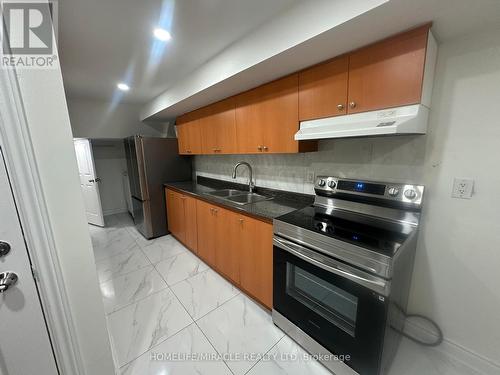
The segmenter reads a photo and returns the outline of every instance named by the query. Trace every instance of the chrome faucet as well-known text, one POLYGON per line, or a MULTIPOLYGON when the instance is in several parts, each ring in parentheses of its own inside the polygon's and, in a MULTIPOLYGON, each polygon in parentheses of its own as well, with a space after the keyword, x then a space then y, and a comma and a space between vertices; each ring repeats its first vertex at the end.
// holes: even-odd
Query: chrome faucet
POLYGON ((241 161, 242 162, 238 162, 234 167, 232 177, 234 180, 236 177, 237 168, 241 165, 244 165, 248 167, 249 173, 249 192, 252 193, 255 185, 254 184, 252 178, 252 176, 253 174, 251 165, 249 163, 241 161))

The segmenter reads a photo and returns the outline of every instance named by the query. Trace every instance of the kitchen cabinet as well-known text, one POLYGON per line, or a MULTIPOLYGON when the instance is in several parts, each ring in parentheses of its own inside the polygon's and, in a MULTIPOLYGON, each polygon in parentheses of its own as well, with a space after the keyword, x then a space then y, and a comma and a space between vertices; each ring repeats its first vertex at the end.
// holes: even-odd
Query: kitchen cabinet
POLYGON ((272 309, 273 261, 273 247, 272 243, 273 231, 272 224, 261 221, 248 216, 166 188, 166 198, 169 229, 175 237, 193 251, 207 264, 268 308, 272 309))
POLYGON ((168 229, 179 241, 183 243, 189 248, 195 252, 197 252, 197 232, 196 199, 172 190, 166 189, 167 216, 168 222, 168 229))
POLYGON ((430 25, 425 26, 412 30, 350 53, 349 60, 348 107, 348 113, 355 113, 407 105, 420 103, 422 92, 427 44, 430 25))
POLYGON ((215 253, 217 238, 217 217, 223 216, 223 213, 216 215, 221 209, 215 206, 197 199, 196 204, 198 232, 198 255, 209 265, 213 267, 215 266, 215 253))
POLYGON ((232 97, 216 103, 202 109, 204 115, 200 118, 202 138, 202 154, 233 154, 238 152, 237 147, 235 113, 235 99, 232 97))
POLYGON ((299 72, 299 120, 301 121, 343 115, 347 113, 348 68, 349 60, 349 56, 345 55, 312 67, 303 71, 299 72))
POLYGON ((272 225, 258 220, 246 217, 241 225, 242 241, 240 260, 240 281, 241 287, 267 307, 271 309, 272 307, 273 265, 273 247, 272 243, 273 233, 273 229, 272 225))
POLYGON ((316 119, 421 103, 429 107, 437 45, 430 32, 431 25, 427 24, 376 43, 258 87, 179 117, 178 121, 179 153, 184 154, 227 154, 292 153, 317 151, 317 141, 295 141, 294 136, 299 128, 299 122, 316 119))
POLYGON ((201 130, 200 117, 201 113, 197 111, 194 111, 179 117, 176 124, 178 142, 179 150, 179 154, 184 154, 188 155, 195 154, 202 154, 201 130))
POLYGON ((256 153, 293 153, 304 151, 313 150, 316 143, 294 141, 294 136, 298 129, 298 75, 294 74, 240 94, 236 98, 236 128, 238 152, 243 154, 256 153))
POLYGON ((218 209, 220 210, 216 214, 217 225, 216 223, 216 237, 215 260, 215 266, 217 270, 238 286, 240 282, 239 272, 239 262, 242 244, 244 247, 245 238, 241 236, 241 225, 242 215, 240 215, 228 210, 218 209))
POLYGON ((171 233, 181 242, 185 242, 185 227, 184 220, 185 222, 184 204, 182 199, 182 195, 176 192, 170 190, 166 190, 167 214, 168 224, 168 228, 171 233))

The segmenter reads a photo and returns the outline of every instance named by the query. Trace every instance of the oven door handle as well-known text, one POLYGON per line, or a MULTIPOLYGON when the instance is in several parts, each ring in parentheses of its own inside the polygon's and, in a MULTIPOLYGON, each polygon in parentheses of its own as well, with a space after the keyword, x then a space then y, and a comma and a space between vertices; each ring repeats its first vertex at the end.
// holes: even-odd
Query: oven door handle
POLYGON ((278 247, 307 262, 325 270, 364 286, 374 291, 387 297, 389 294, 389 283, 385 280, 372 276, 341 263, 331 258, 326 257, 307 248, 290 241, 274 236, 273 239, 273 244, 278 247))

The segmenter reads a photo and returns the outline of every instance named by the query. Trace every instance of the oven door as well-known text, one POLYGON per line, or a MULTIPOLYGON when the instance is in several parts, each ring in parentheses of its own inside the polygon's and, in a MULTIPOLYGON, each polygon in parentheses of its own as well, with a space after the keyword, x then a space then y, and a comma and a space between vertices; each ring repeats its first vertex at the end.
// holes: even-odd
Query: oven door
POLYGON ((275 236, 273 241, 274 247, 274 259, 273 308, 331 353, 349 359, 344 362, 359 374, 378 374, 385 330, 387 310, 387 285, 386 281, 288 240, 275 236))

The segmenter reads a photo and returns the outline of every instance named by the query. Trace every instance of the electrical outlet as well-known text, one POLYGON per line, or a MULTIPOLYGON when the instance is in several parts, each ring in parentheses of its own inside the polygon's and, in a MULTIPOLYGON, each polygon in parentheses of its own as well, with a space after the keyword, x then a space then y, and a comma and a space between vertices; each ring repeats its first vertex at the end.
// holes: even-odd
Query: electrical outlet
POLYGON ((456 178, 455 177, 453 186, 452 197, 456 198, 465 199, 471 199, 473 191, 474 180, 472 179, 462 179, 456 178))
POLYGON ((314 184, 315 182, 315 175, 314 171, 307 171, 306 173, 306 177, 305 181, 306 183, 310 183, 314 184))

